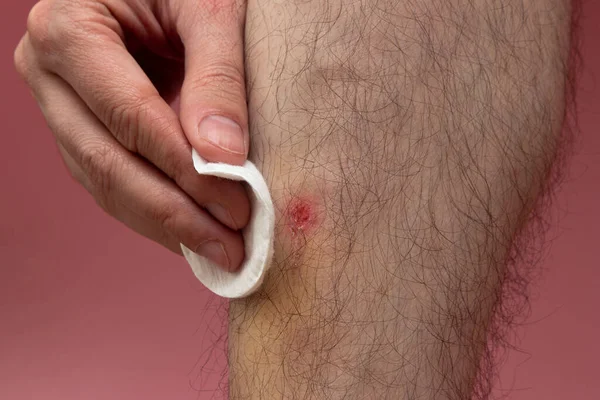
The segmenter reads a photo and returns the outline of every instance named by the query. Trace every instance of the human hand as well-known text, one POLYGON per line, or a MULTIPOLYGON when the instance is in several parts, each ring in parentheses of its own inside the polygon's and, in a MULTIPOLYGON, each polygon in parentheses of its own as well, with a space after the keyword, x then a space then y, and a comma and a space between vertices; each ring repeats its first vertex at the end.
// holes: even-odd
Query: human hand
POLYGON ((248 136, 243 57, 243 31, 246 6, 244 0, 42 0, 34 6, 28 18, 27 31, 15 51, 15 66, 31 89, 57 141, 59 150, 71 174, 90 192, 101 207, 134 230, 178 253, 182 244, 229 270, 238 268, 244 258, 243 240, 238 230, 247 224, 251 212, 248 197, 241 183, 198 175, 192 166, 191 146, 207 161, 243 164, 248 154, 248 136))

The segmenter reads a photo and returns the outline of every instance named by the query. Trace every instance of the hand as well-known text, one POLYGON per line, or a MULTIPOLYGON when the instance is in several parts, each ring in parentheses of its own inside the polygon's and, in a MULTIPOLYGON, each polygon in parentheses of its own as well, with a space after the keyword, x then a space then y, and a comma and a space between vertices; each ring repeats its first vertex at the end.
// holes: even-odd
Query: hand
POLYGON ((237 269, 244 258, 243 240, 238 230, 247 224, 250 213, 249 201, 242 184, 212 177, 200 177, 194 170, 191 158, 191 145, 208 161, 243 164, 248 154, 248 136, 243 57, 243 36, 245 5, 241 0, 41 0, 30 12, 26 32, 15 52, 16 67, 31 89, 57 141, 59 150, 69 170, 107 212, 138 232, 180 254, 179 242, 229 270, 237 269))

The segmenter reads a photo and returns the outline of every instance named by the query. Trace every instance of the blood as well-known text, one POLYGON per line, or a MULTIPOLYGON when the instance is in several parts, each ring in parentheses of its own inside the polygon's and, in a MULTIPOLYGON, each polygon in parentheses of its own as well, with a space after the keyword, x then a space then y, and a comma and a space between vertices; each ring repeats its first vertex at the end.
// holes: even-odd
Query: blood
POLYGON ((286 211, 287 217, 287 224, 289 228, 294 236, 301 233, 305 234, 313 228, 316 224, 317 216, 315 203, 308 199, 300 197, 295 197, 289 203, 286 211))

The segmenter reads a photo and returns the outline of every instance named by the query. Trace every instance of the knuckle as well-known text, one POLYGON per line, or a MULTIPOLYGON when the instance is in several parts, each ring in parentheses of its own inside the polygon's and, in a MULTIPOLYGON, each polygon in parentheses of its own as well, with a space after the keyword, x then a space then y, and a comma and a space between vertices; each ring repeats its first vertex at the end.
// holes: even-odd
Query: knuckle
POLYGON ((71 50, 80 49, 82 43, 94 35, 93 24, 89 23, 93 15, 79 0, 42 0, 30 10, 27 22, 27 31, 30 36, 32 46, 47 64, 66 63, 65 57, 70 60, 69 54, 71 50))
POLYGON ((80 166, 87 176, 92 187, 92 194, 98 199, 106 203, 111 196, 114 190, 115 172, 118 170, 120 161, 113 148, 110 144, 98 141, 83 143, 80 149, 80 166))
POLYGON ((175 115, 163 111, 166 106, 160 97, 152 95, 149 96, 141 93, 128 96, 129 100, 110 104, 106 116, 107 125, 117 140, 128 150, 142 155, 148 158, 172 179, 179 181, 184 173, 184 167, 179 152, 180 148, 168 144, 177 142, 177 136, 182 136, 179 121, 175 115))
POLYGON ((174 239, 178 242, 183 243, 190 243, 199 242, 203 239, 191 227, 189 222, 197 218, 195 210, 191 209, 187 203, 182 198, 176 197, 171 199, 167 202, 163 202, 160 207, 153 207, 149 216, 151 220, 155 221, 161 232, 164 232, 166 238, 174 239))
POLYGON ((186 143, 180 128, 179 122, 177 117, 172 118, 168 116, 160 115, 154 110, 149 112, 149 125, 152 127, 144 132, 138 131, 138 148, 144 153, 151 157, 153 162, 166 174, 177 183, 180 183, 184 174, 184 163, 188 161, 188 157, 182 157, 182 147, 186 143), (179 142, 182 146, 177 146, 179 142))
POLYGON ((45 47, 49 41, 50 37, 50 11, 51 3, 47 0, 42 0, 35 4, 29 13, 27 19, 27 31, 31 37, 32 41, 33 42, 42 46, 45 47))
MULTIPOLYGON (((117 140, 130 151, 139 152, 141 132, 146 127, 142 125, 146 116, 152 111, 155 100, 152 96, 146 96, 140 92, 135 92, 123 97, 127 100, 117 102, 108 100, 105 102, 106 106, 103 119, 117 140)), ((150 120, 149 123, 155 122, 150 120)))
POLYGON ((176 232, 178 223, 177 223, 179 215, 177 211, 177 207, 170 205, 161 204, 163 205, 160 207, 153 207, 150 211, 150 219, 151 219, 157 222, 163 232, 171 233, 176 232))
POLYGON ((222 62, 217 65, 207 67, 200 72, 194 79, 193 77, 191 84, 194 89, 200 88, 213 91, 223 97, 236 96, 243 96, 245 85, 244 74, 241 68, 230 63, 222 62))
POLYGON ((29 88, 31 94, 42 107, 44 104, 40 96, 40 82, 44 80, 45 74, 37 59, 36 54, 33 53, 31 47, 30 38, 28 34, 26 34, 19 43, 14 52, 13 57, 14 66, 17 73, 29 88))
POLYGON ((26 80, 27 75, 28 77, 29 67, 25 54, 24 49, 24 38, 19 43, 14 52, 13 59, 16 70, 20 77, 26 80))
POLYGON ((33 95, 37 100, 37 95, 36 91, 37 87, 37 83, 42 76, 43 75, 35 55, 31 51, 30 39, 27 33, 21 40, 14 51, 13 58, 14 66, 17 73, 21 78, 30 88, 33 95))
POLYGON ((191 158, 187 157, 183 158, 179 149, 172 146, 163 146, 163 151, 159 154, 160 160, 160 164, 162 164, 164 172, 174 181, 180 186, 185 187, 187 183, 191 181, 190 177, 195 178, 197 175, 190 162, 191 158))

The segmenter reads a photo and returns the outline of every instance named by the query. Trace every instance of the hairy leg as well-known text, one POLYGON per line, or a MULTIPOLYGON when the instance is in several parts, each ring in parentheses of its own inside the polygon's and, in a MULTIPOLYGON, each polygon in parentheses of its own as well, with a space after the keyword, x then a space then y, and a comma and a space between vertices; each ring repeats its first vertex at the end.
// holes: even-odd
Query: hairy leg
POLYGON ((512 245, 544 189, 560 141, 569 48, 570 10, 566 0, 360 0, 291 1, 249 0, 246 44, 253 159, 269 181, 278 212, 275 263, 260 293, 230 303, 229 351, 231 399, 468 399, 473 395, 493 313, 500 300, 512 245))

